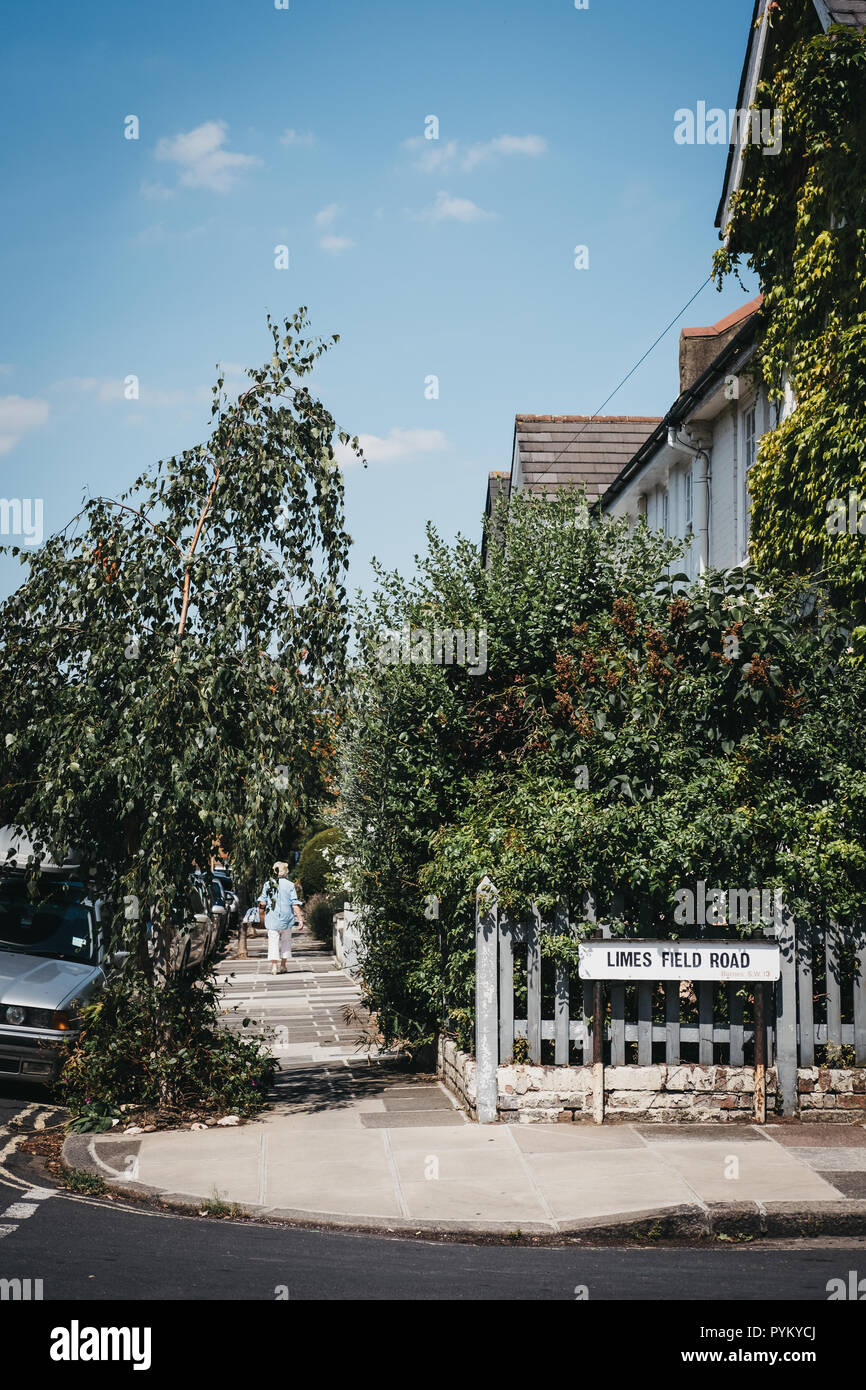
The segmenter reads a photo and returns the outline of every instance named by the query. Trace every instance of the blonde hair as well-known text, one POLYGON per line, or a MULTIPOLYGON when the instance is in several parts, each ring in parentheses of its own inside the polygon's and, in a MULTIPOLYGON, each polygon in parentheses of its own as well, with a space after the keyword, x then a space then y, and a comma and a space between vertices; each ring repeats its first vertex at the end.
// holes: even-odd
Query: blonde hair
POLYGON ((272 872, 278 875, 278 877, 288 877, 289 873, 289 865, 284 861, 276 861, 273 865, 272 872))

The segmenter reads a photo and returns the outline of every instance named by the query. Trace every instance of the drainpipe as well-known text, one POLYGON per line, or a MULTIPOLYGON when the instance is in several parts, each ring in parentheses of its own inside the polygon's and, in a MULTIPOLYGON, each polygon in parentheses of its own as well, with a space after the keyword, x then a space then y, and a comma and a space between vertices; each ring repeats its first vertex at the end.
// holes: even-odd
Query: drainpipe
POLYGON ((694 442, 681 440, 675 427, 669 427, 667 435, 667 446, 678 453, 687 455, 699 461, 697 471, 693 473, 693 526, 698 548, 699 569, 702 574, 707 569, 709 553, 708 539, 710 463, 708 451, 694 442))

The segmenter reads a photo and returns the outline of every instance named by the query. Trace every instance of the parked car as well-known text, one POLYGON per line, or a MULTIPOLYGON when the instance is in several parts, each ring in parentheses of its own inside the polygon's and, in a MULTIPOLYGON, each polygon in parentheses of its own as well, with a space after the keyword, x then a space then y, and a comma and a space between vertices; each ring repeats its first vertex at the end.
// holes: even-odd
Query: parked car
MULTIPOLYGON (((173 931, 169 954, 172 973, 181 973, 206 961, 215 949, 220 927, 219 914, 215 912, 207 884, 200 873, 192 873, 189 878, 184 901, 176 903, 173 915, 173 931)), ((149 949, 152 957, 160 957, 160 931, 157 912, 152 908, 147 928, 149 949)), ((158 963, 157 975, 164 973, 164 962, 158 963)))
POLYGON ((0 1077, 43 1082, 53 1081, 63 1061, 63 1050, 75 1039, 80 1028, 82 1006, 97 997, 111 975, 123 968, 129 954, 124 951, 109 951, 98 897, 73 856, 60 863, 45 858, 36 877, 26 871, 37 853, 32 841, 7 827, 0 831, 0 1077))
POLYGON ((212 875, 209 879, 204 873, 194 875, 203 900, 208 907, 214 923, 212 938, 207 954, 208 957, 214 953, 220 941, 224 939, 228 917, 228 905, 226 892, 221 881, 212 875))
POLYGON ((240 900, 235 888, 233 876, 231 869, 228 865, 222 864, 212 870, 212 881, 220 886, 222 897, 226 909, 225 928, 225 938, 238 929, 240 900))

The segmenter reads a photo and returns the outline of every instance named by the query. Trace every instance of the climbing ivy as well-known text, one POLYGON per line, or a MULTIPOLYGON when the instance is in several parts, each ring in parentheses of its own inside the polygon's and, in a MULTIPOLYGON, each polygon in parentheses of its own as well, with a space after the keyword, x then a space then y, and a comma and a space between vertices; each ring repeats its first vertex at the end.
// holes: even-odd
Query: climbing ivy
POLYGON ((772 57, 757 91, 757 107, 783 112, 783 150, 768 158, 757 145, 747 148, 742 186, 733 199, 724 247, 715 253, 714 271, 719 287, 744 258, 758 274, 765 299, 759 370, 772 401, 779 403, 790 389, 797 403, 781 424, 764 436, 749 484, 753 496, 752 559, 764 571, 820 576, 838 600, 854 608, 860 645, 866 640, 866 225, 866 34, 838 24, 824 34, 817 29, 813 0, 789 0, 772 8, 772 57))

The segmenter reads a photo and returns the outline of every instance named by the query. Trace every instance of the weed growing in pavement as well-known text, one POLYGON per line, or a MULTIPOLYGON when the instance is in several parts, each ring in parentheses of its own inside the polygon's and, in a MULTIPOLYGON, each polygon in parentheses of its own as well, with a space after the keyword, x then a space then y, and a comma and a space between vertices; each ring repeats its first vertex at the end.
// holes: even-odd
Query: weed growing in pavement
POLYGON ((106 1184, 102 1177, 77 1168, 63 1169, 62 1177, 65 1184, 70 1190, 86 1195, 103 1195, 107 1191, 106 1184))
POLYGON ((215 1189, 213 1197, 202 1202, 198 1215, 220 1219, 233 1219, 246 1218, 248 1214, 243 1207, 236 1203, 223 1200, 215 1189))

